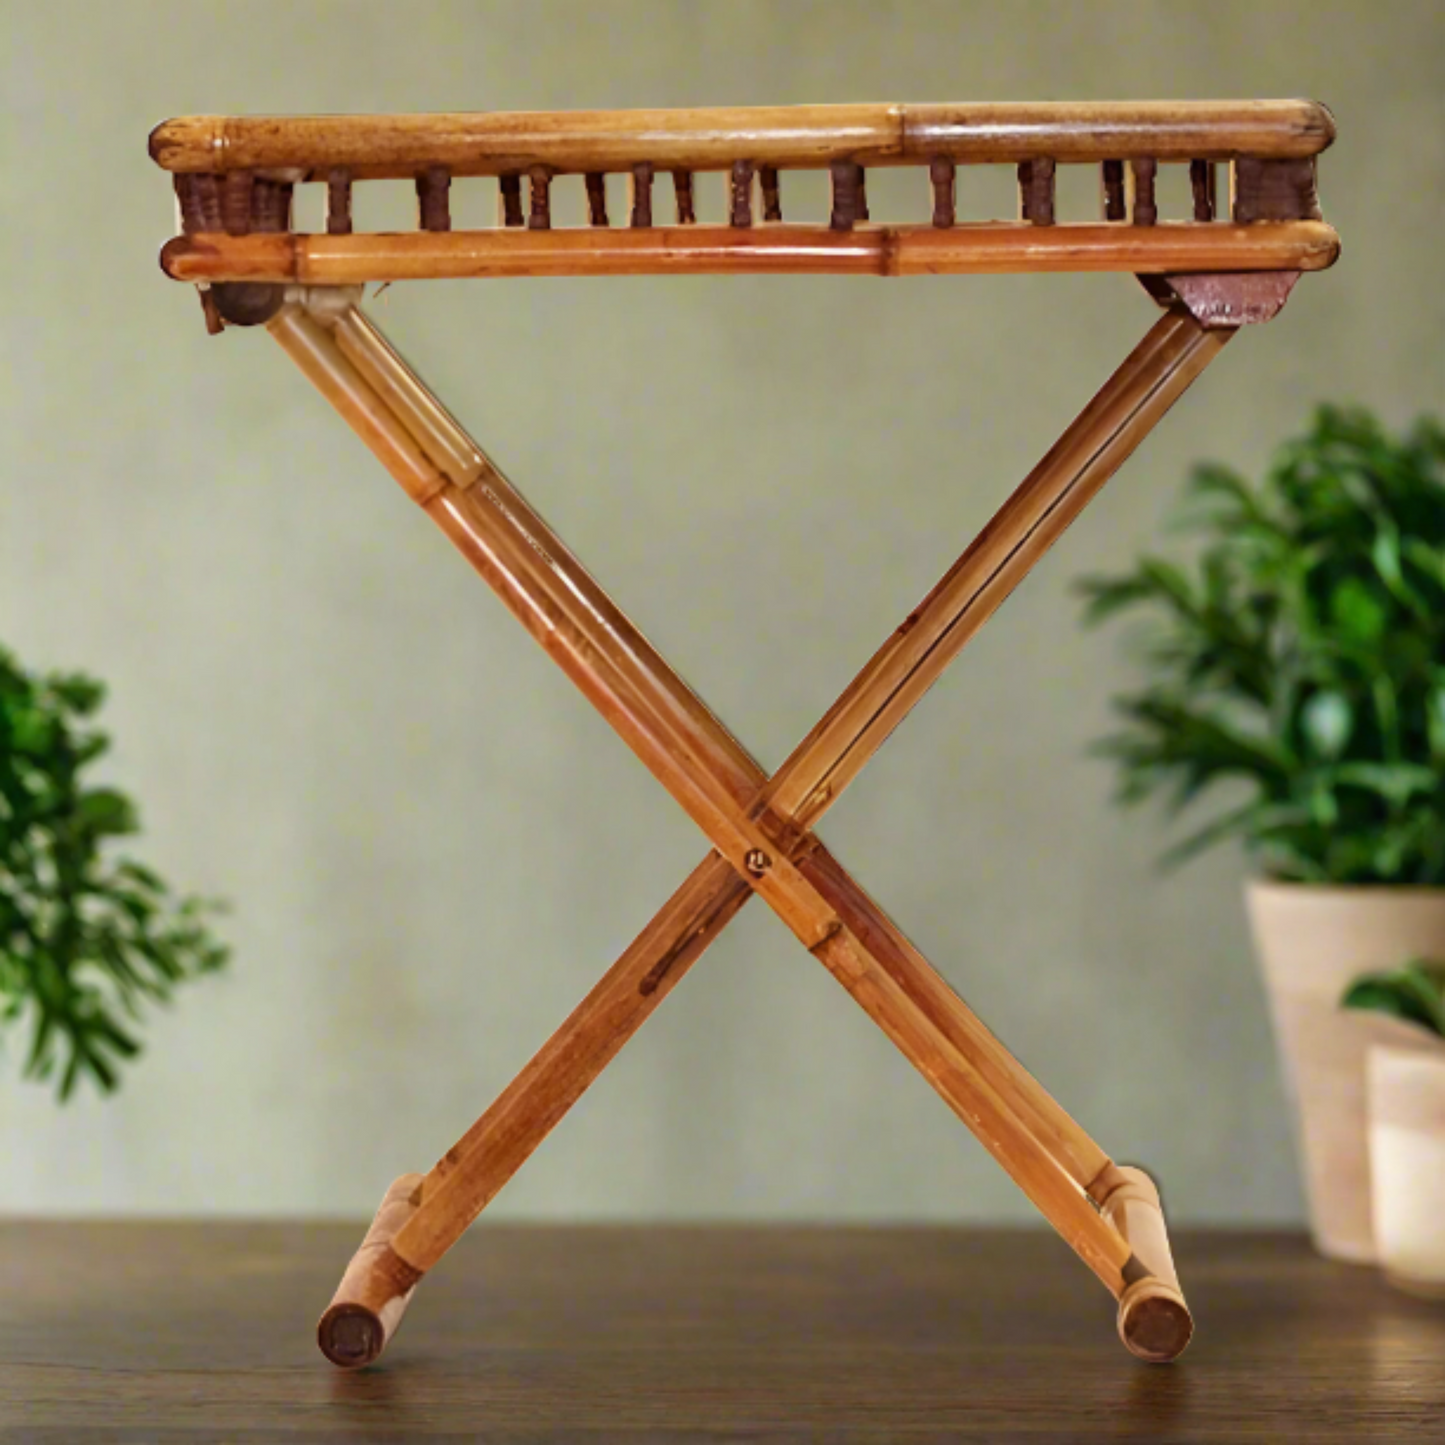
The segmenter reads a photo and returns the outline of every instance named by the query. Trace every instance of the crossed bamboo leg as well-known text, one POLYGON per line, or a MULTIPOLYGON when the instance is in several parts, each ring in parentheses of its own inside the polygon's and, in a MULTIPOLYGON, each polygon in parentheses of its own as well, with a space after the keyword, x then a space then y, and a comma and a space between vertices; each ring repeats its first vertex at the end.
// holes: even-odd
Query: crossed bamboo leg
POLYGON ((1184 311, 1168 311, 941 582, 870 663, 771 781, 663 662, 357 310, 343 311, 328 331, 299 309, 289 307, 271 325, 272 332, 417 501, 422 504, 713 841, 715 849, 510 1087, 426 1177, 408 1175, 394 1185, 321 1324, 322 1348, 340 1364, 364 1364, 383 1348, 420 1276, 437 1261, 752 893, 759 892, 917 1066, 1120 1301, 1120 1332, 1131 1349, 1150 1359, 1172 1359, 1186 1344, 1191 1323, 1174 1275, 1154 1188, 1142 1172, 1117 1168, 997 1041, 818 842, 811 828, 973 633, 1220 348, 1229 331, 1203 331, 1184 311))

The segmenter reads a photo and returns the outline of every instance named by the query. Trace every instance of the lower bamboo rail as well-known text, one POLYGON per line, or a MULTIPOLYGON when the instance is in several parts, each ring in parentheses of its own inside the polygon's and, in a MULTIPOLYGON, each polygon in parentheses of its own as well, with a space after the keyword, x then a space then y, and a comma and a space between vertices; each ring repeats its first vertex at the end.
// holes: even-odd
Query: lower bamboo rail
POLYGON ((621 229, 495 230, 338 235, 271 233, 236 236, 207 232, 173 238, 161 251, 161 268, 174 279, 192 282, 250 281, 335 286, 414 279, 643 274, 773 274, 834 273, 880 276, 1084 271, 1147 274, 1324 269, 1338 256, 1338 236, 1320 220, 1248 224, 1182 222, 1143 226, 1102 223, 1041 226, 1016 222, 967 223, 941 230, 928 226, 862 226, 849 231, 786 223, 741 227, 701 225, 621 229))

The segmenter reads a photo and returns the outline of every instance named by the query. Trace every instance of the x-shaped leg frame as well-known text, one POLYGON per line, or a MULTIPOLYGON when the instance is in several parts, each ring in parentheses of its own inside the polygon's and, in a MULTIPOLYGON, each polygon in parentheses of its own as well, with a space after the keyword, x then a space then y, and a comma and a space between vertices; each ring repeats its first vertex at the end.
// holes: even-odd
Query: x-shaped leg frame
POLYGON ((1121 1337, 1134 1354, 1154 1362, 1174 1359, 1188 1342, 1193 1325, 1174 1271, 1157 1192, 1144 1171, 1116 1165, 999 1042, 825 848, 814 831, 820 818, 952 659, 1232 335, 1232 329, 1205 329, 1182 305, 1172 305, 923 602, 903 622, 771 780, 669 667, 354 305, 303 296, 268 323, 277 340, 701 828, 714 848, 550 1040, 428 1175, 405 1175, 393 1184, 319 1326, 320 1347, 337 1365, 356 1366, 375 1360, 394 1331, 419 1279, 439 1260, 751 896, 757 893, 896 1044, 1115 1296, 1121 1337))

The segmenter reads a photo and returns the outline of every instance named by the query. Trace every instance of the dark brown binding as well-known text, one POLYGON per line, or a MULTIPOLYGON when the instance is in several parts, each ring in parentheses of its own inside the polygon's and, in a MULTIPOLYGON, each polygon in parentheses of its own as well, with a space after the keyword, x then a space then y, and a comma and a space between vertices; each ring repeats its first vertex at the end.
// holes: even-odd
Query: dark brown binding
POLYGON ((1103 194, 1103 218, 1109 222, 1122 222, 1127 218, 1124 164, 1122 160, 1112 159, 1101 162, 1101 178, 1103 194))
POLYGON ((252 202, 252 230, 261 233, 284 233, 290 230, 292 187, 290 183, 257 177, 254 187, 252 202))
POLYGON ((1190 162, 1190 175, 1193 206, 1193 219, 1197 222, 1209 222, 1215 220, 1217 204, 1217 184, 1215 163, 1209 160, 1195 159, 1190 162))
POLYGON ((609 225, 606 197, 606 178, 603 172, 588 172, 585 177, 585 183, 589 212, 589 224, 595 227, 599 226, 604 227, 609 225))
POLYGON ((223 180, 221 198, 221 219, 226 233, 235 236, 247 235, 250 229, 254 184, 254 173, 249 170, 236 170, 225 173, 223 180))
POLYGON ((519 174, 513 173, 499 176, 499 197, 504 227, 522 227, 524 223, 521 194, 521 178, 519 174))
POLYGON ((685 170, 672 170, 676 209, 676 220, 679 225, 690 225, 696 222, 693 198, 692 174, 685 170))
MULTIPOLYGON (((233 171, 222 178, 210 173, 177 174, 175 182, 184 233, 227 231, 234 235, 289 232, 291 223, 292 185, 289 181, 256 177, 252 171, 233 171)), ((285 286, 262 282, 231 282, 205 286, 198 289, 207 333, 218 336, 227 325, 252 326, 268 322, 284 304, 285 286)))
POLYGON ((1029 182, 1029 218, 1035 225, 1053 225, 1055 221, 1055 162, 1049 157, 1034 158, 1031 166, 1029 182))
POLYGON ((196 174, 178 173, 174 175, 174 187, 177 197, 183 234, 191 234, 204 231, 206 227, 197 187, 200 176, 196 174))
POLYGON ((1018 162, 1016 168, 1017 181, 1019 194, 1019 214, 1022 221, 1033 221, 1033 188, 1032 184, 1033 160, 1026 159, 1018 162))
POLYGON ((763 221, 781 221, 783 217, 781 207, 779 174, 777 168, 768 166, 760 167, 759 176, 764 209, 763 221))
POLYGON ((353 182, 351 170, 346 167, 334 167, 327 174, 327 233, 333 235, 348 235, 352 233, 352 188, 353 182))
POLYGON ((830 228, 836 231, 851 231, 859 217, 859 204, 858 187, 860 168, 853 161, 841 160, 832 163, 830 170, 832 189, 832 205, 830 217, 830 228))
POLYGON ((1156 161, 1151 158, 1136 158, 1131 163, 1134 182, 1133 224, 1137 226, 1154 226, 1157 221, 1157 210, 1155 196, 1156 161))
POLYGON ((202 173, 195 176, 195 193, 203 221, 202 229, 209 232, 219 232, 223 230, 220 176, 209 173, 202 173))
POLYGON ((434 165, 418 174, 415 181, 418 200, 419 224, 422 230, 436 232, 450 231, 451 223, 449 195, 452 176, 446 166, 434 165))
POLYGON ((1149 293, 1163 306, 1182 304, 1201 325, 1209 329, 1227 329, 1270 321, 1282 308, 1301 274, 1298 270, 1225 273, 1193 273, 1169 275, 1142 275, 1138 278, 1149 293))
POLYGON ((733 163, 730 174, 729 224, 736 228, 746 228, 752 226, 752 199, 754 167, 750 161, 738 160, 733 163))
POLYGON ((956 221, 956 167, 953 161, 945 157, 936 157, 930 163, 930 181, 933 193, 933 206, 932 225, 943 230, 952 227, 956 221))
POLYGON ((1316 163, 1314 157, 1280 160, 1263 160, 1242 156, 1234 161, 1234 196, 1233 219, 1238 223, 1275 220, 1322 219, 1316 188, 1316 163))
POLYGON ((528 173, 530 192, 530 211, 527 221, 527 228, 533 230, 546 230, 551 228, 550 199, 551 172, 545 167, 536 166, 529 169, 528 173))
POLYGON ((640 162, 632 167, 631 175, 632 189, 632 201, 630 225, 635 228, 647 228, 652 226, 652 191, 654 175, 654 168, 650 162, 640 162))

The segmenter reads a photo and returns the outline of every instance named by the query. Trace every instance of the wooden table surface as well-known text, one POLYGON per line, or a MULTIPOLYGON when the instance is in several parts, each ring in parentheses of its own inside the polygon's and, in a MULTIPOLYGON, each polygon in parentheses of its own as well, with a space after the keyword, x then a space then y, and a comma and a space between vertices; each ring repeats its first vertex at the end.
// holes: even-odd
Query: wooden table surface
POLYGON ((1044 1231, 801 1228, 477 1227, 421 1286, 408 1317, 380 1365, 354 1375, 337 1372, 316 1352, 311 1331, 363 1227, 319 1224, 0 1222, 0 1441, 40 1445, 402 1441, 940 1441, 1369 1442, 1445 1441, 1445 1309, 1394 1294, 1370 1270, 1323 1263, 1293 1234, 1184 1234, 1175 1238, 1181 1274, 1198 1322, 1195 1343, 1176 1366, 1146 1367, 1127 1356, 1114 1335, 1112 1301, 1063 1245, 1044 1231))

